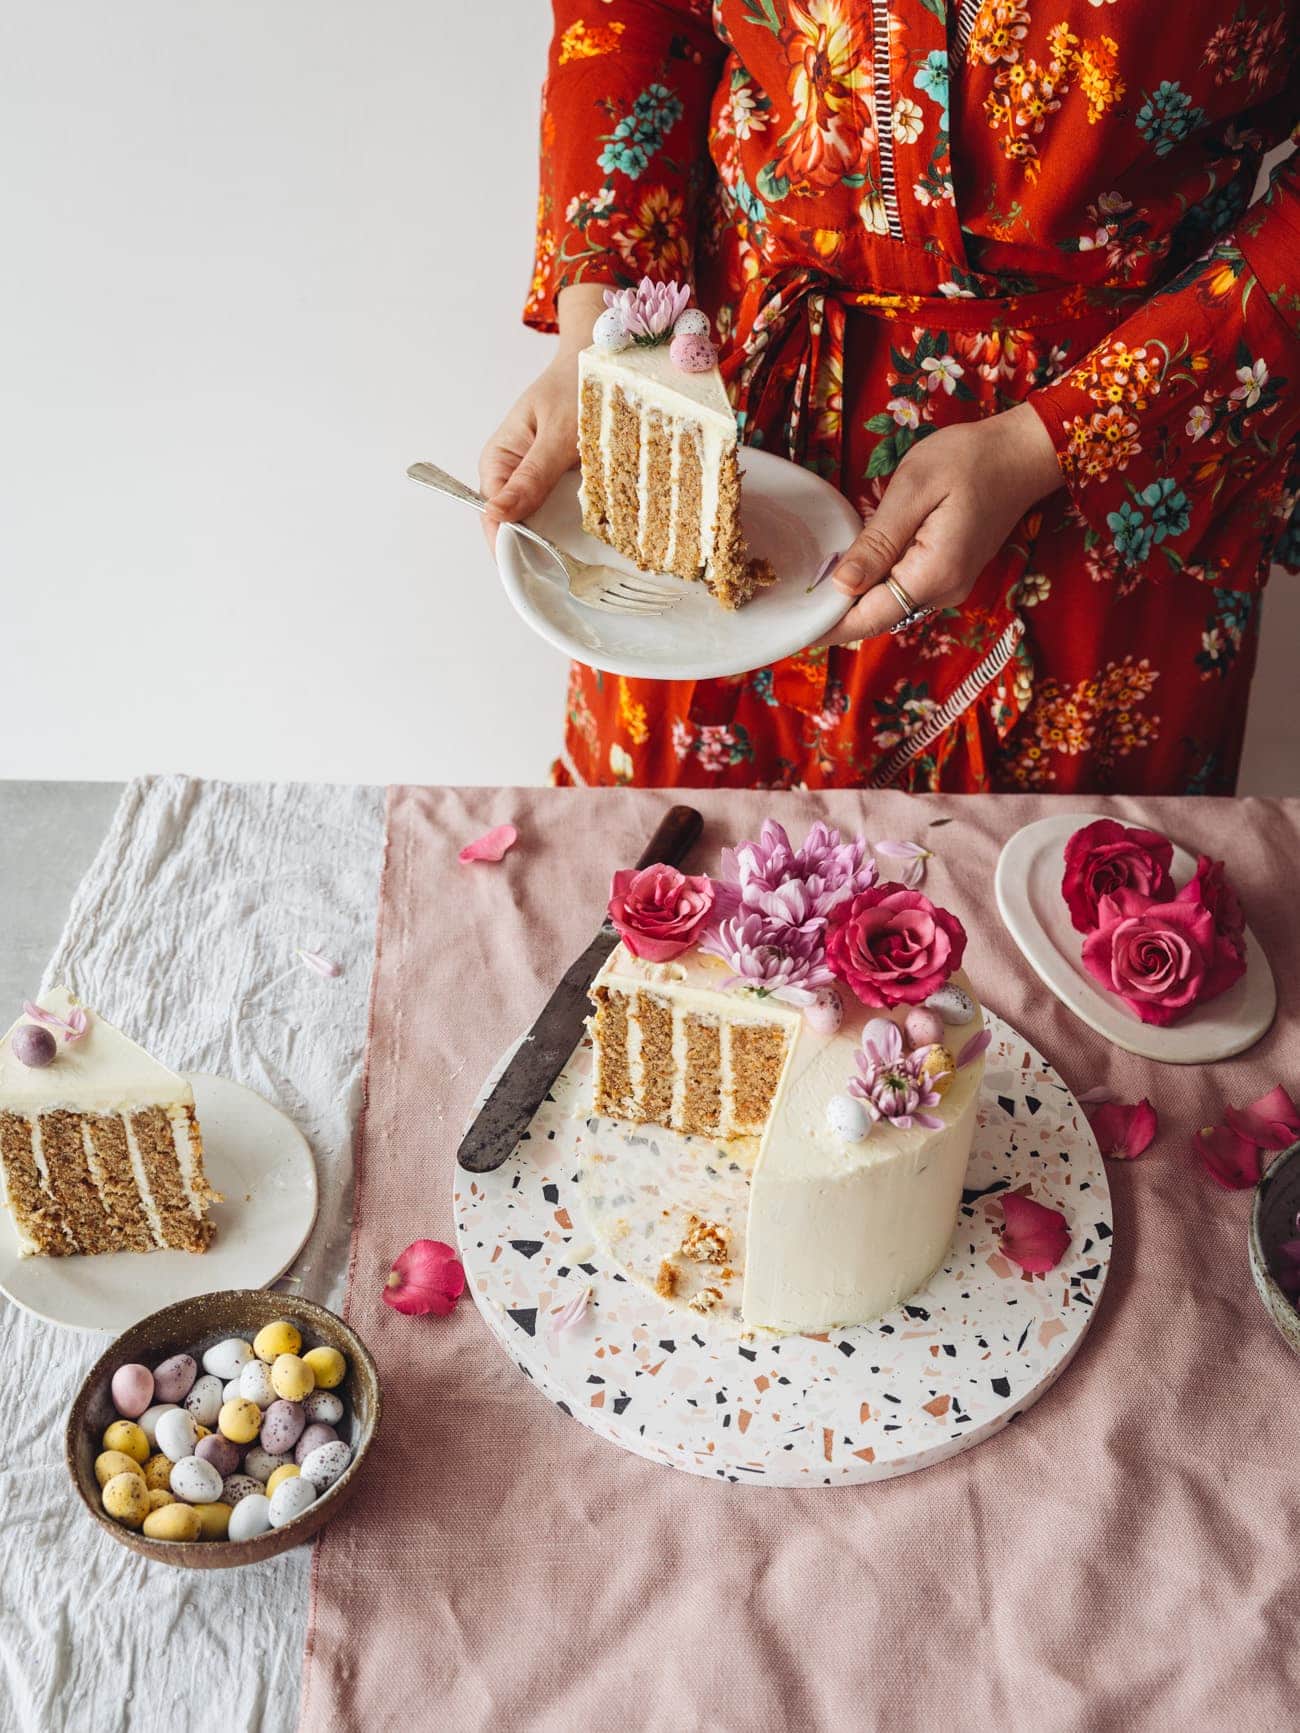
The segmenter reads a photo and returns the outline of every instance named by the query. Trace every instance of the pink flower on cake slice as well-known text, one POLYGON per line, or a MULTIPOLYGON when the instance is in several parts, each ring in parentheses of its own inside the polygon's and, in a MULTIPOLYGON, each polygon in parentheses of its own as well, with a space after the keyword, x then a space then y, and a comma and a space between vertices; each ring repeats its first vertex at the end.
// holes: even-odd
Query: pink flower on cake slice
POLYGON ((644 276, 637 288, 618 291, 606 290, 603 297, 607 308, 617 313, 626 333, 635 340, 658 343, 670 335, 677 320, 690 304, 690 290, 688 285, 678 282, 656 283, 644 276))
POLYGON ((1171 876, 1172 844, 1167 837, 1145 828, 1125 826, 1111 819, 1101 819, 1081 828, 1070 837, 1064 850, 1065 868, 1061 890, 1076 930, 1089 933, 1098 925, 1101 900, 1125 890, 1139 892, 1152 902, 1172 899, 1175 890, 1171 876))
POLYGON ((812 1006, 821 990, 832 985, 832 975, 826 963, 824 937, 820 922, 803 927, 777 922, 757 912, 740 912, 722 920, 704 936, 699 946, 702 953, 721 957, 735 971, 726 985, 751 988, 760 994, 803 1007, 812 1006))
POLYGON ((641 869, 625 869, 614 874, 607 914, 630 953, 649 962, 668 962, 696 944, 714 906, 714 885, 706 875, 688 876, 668 864, 657 863, 641 869))
POLYGON ((1202 904, 1179 900, 1154 902, 1137 891, 1121 890, 1113 896, 1103 896, 1098 907, 1099 926, 1083 941, 1082 958, 1085 967, 1102 988, 1117 995, 1143 1023, 1168 1027, 1199 1005, 1228 990, 1244 972, 1245 964, 1230 940, 1217 931, 1213 914, 1202 904))
POLYGON ((883 1008, 922 1003, 960 967, 967 938, 961 922, 950 912, 935 906, 924 894, 893 882, 874 886, 837 904, 830 913, 826 945, 828 963, 834 975, 846 984, 863 1005, 883 1008))
POLYGON ((745 841, 721 851, 721 880, 717 885, 718 907, 729 914, 739 907, 764 910, 764 898, 797 883, 808 894, 809 918, 825 918, 839 902, 874 885, 879 874, 864 837, 841 838, 840 832, 818 821, 811 827, 801 847, 795 850, 784 827, 772 820, 766 820, 757 841, 745 841))
POLYGON ((903 1130, 916 1126, 929 1130, 942 1129, 943 1120, 924 1110, 937 1106, 941 1099, 932 1076, 924 1069, 930 1046, 907 1051, 899 1027, 887 1019, 874 1019, 864 1027, 861 1045, 854 1055, 858 1073, 848 1084, 849 1094, 862 1101, 874 1121, 884 1120, 903 1130))

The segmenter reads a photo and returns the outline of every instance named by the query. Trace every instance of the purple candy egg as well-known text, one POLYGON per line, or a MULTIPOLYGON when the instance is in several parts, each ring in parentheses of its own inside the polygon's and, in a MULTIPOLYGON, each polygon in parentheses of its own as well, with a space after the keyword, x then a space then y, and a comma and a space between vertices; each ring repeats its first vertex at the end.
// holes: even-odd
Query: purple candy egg
POLYGON ((717 352, 708 338, 702 335, 689 333, 673 337, 669 351, 670 359, 678 369, 690 373, 701 373, 709 370, 717 364, 717 352))
POLYGON ((294 1460, 300 1466, 311 1452, 323 1445, 338 1440, 338 1434, 333 1426, 322 1422, 310 1424, 302 1433, 294 1451, 294 1460))
POLYGON ((218 1433, 214 1433, 198 1441, 194 1453, 199 1459, 209 1463, 222 1475, 223 1480, 235 1474, 240 1464, 240 1452, 234 1443, 218 1433))
POLYGON ((24 1024, 14 1031, 11 1041, 11 1049, 16 1059, 25 1066, 31 1068, 44 1068, 53 1062, 57 1055, 57 1043, 51 1031, 37 1024, 24 1024))
POLYGON ((111 1396, 117 1412, 123 1417, 134 1420, 139 1418, 153 1403, 155 1385, 153 1375, 146 1366, 136 1363, 131 1363, 119 1367, 112 1377, 110 1388, 111 1396))
POLYGON ((154 1369, 154 1382, 156 1398, 160 1402, 180 1404, 189 1392, 197 1375, 197 1364, 189 1354, 179 1354, 169 1358, 154 1369))
POLYGON ((906 1015, 903 1026, 904 1037, 910 1050, 943 1042, 945 1030, 943 1019, 936 1011, 915 1005, 906 1015))
POLYGON ((260 1438, 262 1448, 272 1454, 281 1454, 294 1450, 308 1423, 303 1403, 279 1399, 270 1404, 264 1415, 260 1438))

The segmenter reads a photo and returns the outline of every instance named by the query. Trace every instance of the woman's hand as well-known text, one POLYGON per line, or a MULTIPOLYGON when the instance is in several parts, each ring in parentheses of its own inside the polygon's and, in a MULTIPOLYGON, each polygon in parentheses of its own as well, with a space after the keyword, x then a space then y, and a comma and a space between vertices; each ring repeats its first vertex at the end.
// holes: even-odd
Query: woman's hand
POLYGON ((976 422, 941 429, 913 445, 888 483, 879 507, 836 567, 833 581, 845 595, 859 598, 823 644, 851 643, 890 630, 902 617, 901 605, 883 581, 893 575, 919 608, 955 607, 966 600, 983 568, 996 555, 1024 513, 1063 484, 1050 436, 1032 406, 1024 404, 976 422))
POLYGON ((480 490, 487 502, 486 527, 489 543, 494 544, 499 524, 527 519, 545 500, 560 477, 578 462, 578 353, 590 343, 593 323, 603 309, 603 294, 600 285, 579 284, 562 290, 558 302, 560 333, 558 349, 551 362, 521 396, 481 452, 479 463, 480 490))

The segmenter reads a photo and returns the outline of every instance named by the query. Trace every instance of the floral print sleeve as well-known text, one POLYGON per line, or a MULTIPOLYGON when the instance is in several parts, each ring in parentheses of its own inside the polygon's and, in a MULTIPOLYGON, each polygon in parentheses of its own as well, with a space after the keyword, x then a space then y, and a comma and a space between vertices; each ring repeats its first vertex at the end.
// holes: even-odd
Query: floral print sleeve
POLYGON ((709 109, 724 51, 711 26, 707 0, 554 0, 554 28, 542 105, 541 174, 536 263, 524 319, 539 330, 556 330, 556 297, 561 289, 576 282, 631 283, 643 275, 682 276, 690 273, 701 184, 708 166, 706 139, 709 109))
MULTIPOLYGON (((1269 195, 1239 220, 1234 230, 1145 303, 1057 382, 1029 396, 1052 436, 1073 502, 1086 524, 1086 544, 1103 562, 1138 576, 1172 568, 1213 580, 1238 561, 1243 519, 1283 519, 1290 501, 1277 457, 1296 444, 1300 417, 1300 156, 1275 169, 1269 195), (1249 485, 1258 470, 1270 480, 1249 485)), ((1265 547, 1285 537, 1280 520, 1264 538, 1265 547)))

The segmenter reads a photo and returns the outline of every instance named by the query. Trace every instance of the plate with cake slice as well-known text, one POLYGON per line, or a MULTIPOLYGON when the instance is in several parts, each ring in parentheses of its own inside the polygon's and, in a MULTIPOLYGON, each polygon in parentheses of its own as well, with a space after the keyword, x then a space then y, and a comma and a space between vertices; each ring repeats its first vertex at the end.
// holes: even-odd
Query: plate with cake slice
POLYGON ((571 598, 555 565, 531 542, 506 528, 497 538, 498 563, 508 596, 526 622, 557 649, 590 666, 613 674, 661 679, 697 679, 741 674, 798 653, 832 630, 850 605, 826 576, 829 559, 852 543, 862 524, 852 505, 824 479, 778 455, 742 445, 703 312, 687 306, 688 292, 676 284, 643 285, 607 298, 611 306, 597 323, 594 343, 579 356, 579 470, 567 472, 529 523, 567 552, 587 561, 666 578, 675 597, 663 614, 640 616, 598 611, 571 598))

